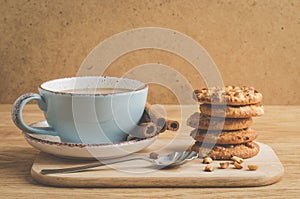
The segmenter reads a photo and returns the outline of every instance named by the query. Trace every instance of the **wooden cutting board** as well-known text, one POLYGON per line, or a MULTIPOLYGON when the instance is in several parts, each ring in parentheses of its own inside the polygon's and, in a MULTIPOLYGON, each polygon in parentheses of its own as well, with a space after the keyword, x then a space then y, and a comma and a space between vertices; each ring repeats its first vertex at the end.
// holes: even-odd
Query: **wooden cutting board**
MULTIPOLYGON (((44 175, 40 174, 41 170, 83 165, 90 162, 85 161, 65 159, 42 153, 38 155, 32 167, 31 172, 32 177, 37 181, 45 185, 75 187, 226 187, 249 186, 257 186, 268 185, 277 182, 282 176, 284 172, 283 166, 274 152, 269 146, 259 143, 261 149, 259 154, 253 158, 245 160, 243 164, 244 168, 240 170, 234 169, 232 164, 228 169, 218 169, 219 161, 214 161, 212 164, 215 168, 214 172, 205 172, 203 170, 206 165, 202 164, 202 159, 197 159, 193 160, 177 168, 160 170, 156 170, 148 163, 144 161, 135 161, 108 166, 100 167, 88 171, 65 174, 56 174, 44 175), (257 164, 260 168, 255 171, 249 171, 246 164, 257 164)), ((160 147, 159 154, 174 150, 182 150, 189 141, 185 140, 177 141, 170 144, 165 140, 158 139, 155 143, 140 153, 144 156, 149 153, 160 147)))

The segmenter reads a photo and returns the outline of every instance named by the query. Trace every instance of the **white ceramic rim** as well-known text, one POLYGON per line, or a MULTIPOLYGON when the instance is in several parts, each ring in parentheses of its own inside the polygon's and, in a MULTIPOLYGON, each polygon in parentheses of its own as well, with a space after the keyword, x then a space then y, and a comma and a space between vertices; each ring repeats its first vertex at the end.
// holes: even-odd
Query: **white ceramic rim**
MULTIPOLYGON (((142 91, 146 89, 148 89, 148 85, 138 80, 133 79, 116 77, 108 76, 79 76, 75 77, 69 77, 56 79, 47 81, 43 83, 39 86, 39 89, 49 93, 56 94, 64 95, 77 96, 102 96, 121 95, 126 95, 130 93, 137 93, 142 91), (74 93, 59 91, 49 88, 47 88, 47 86, 49 87, 49 84, 54 83, 58 83, 64 81, 75 81, 75 83, 77 79, 86 79, 84 78, 89 79, 99 79, 97 80, 109 78, 110 79, 126 81, 140 85, 135 89, 131 91, 123 92, 119 93, 101 94, 85 93, 87 94, 81 93, 74 93)), ((70 90, 72 89, 74 88, 70 88, 70 90)))

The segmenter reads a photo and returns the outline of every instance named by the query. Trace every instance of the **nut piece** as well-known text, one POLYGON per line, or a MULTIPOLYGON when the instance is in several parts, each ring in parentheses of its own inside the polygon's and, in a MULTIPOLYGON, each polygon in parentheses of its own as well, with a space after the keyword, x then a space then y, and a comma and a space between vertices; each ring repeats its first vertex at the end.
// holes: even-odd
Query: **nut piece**
POLYGON ((152 152, 151 154, 150 152, 149 158, 152 159, 158 159, 159 156, 160 155, 154 152, 152 152))
POLYGON ((233 156, 231 159, 231 160, 240 164, 244 162, 245 161, 241 158, 237 156, 233 156))
POLYGON ((208 156, 206 157, 204 157, 203 162, 205 164, 209 164, 213 162, 212 158, 208 156))
POLYGON ((210 172, 214 171, 214 167, 210 165, 207 165, 204 169, 204 171, 210 172))
POLYGON ((220 162, 220 167, 221 169, 225 169, 229 167, 229 162, 220 162))
POLYGON ((253 143, 249 142, 248 143, 247 141, 246 146, 253 149, 254 147, 255 149, 255 145, 253 143))
POLYGON ((242 165, 237 162, 234 162, 234 165, 236 169, 242 169, 244 167, 242 165))
POLYGON ((247 165, 247 166, 250 171, 254 171, 258 169, 258 165, 247 165))

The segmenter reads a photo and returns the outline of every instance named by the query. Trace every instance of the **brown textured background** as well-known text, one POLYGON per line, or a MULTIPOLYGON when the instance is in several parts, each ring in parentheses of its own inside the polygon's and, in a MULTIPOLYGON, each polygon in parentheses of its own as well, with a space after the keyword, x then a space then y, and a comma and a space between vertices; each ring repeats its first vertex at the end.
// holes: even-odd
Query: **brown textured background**
MULTIPOLYGON (((166 0, 154 1, 126 0, 127 1, 97 0, 0 0, 0 97, 0 103, 11 103, 20 95, 26 92, 35 92, 38 85, 47 80, 63 77, 75 76, 82 61, 93 48, 102 41, 114 34, 134 28, 152 26, 174 29, 188 35, 205 47, 218 66, 225 84, 246 85, 252 85, 264 94, 264 104, 300 104, 300 4, 299 0, 265 0, 257 1, 253 0, 229 1, 216 0, 170 1, 166 0)), ((187 62, 181 58, 169 53, 157 50, 143 50, 125 55, 116 60, 106 72, 107 75, 121 76, 125 72, 136 65, 152 62, 162 63, 173 67, 182 73, 191 83, 195 88, 204 86, 203 82, 187 62)), ((149 101, 157 103, 176 103, 176 98, 167 90, 154 85, 150 88, 149 101)))

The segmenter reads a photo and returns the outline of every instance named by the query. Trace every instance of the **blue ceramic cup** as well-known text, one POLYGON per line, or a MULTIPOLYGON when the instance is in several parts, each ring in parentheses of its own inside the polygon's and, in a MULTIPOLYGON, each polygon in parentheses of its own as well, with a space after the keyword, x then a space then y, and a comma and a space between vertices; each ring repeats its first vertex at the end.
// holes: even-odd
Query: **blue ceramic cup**
POLYGON ((146 102, 148 90, 148 86, 140 81, 130 79, 104 76, 85 76, 81 77, 75 77, 52 80, 44 83, 38 88, 40 94, 31 93, 27 93, 21 96, 15 101, 12 111, 12 118, 16 126, 22 130, 30 133, 37 134, 55 135, 60 137, 62 142, 76 143, 99 144, 112 143, 124 141, 129 133, 137 124, 142 116, 146 102), (25 104, 32 100, 36 100, 40 109, 43 111, 49 126, 45 128, 33 127, 25 123, 22 118, 22 111, 25 104))

